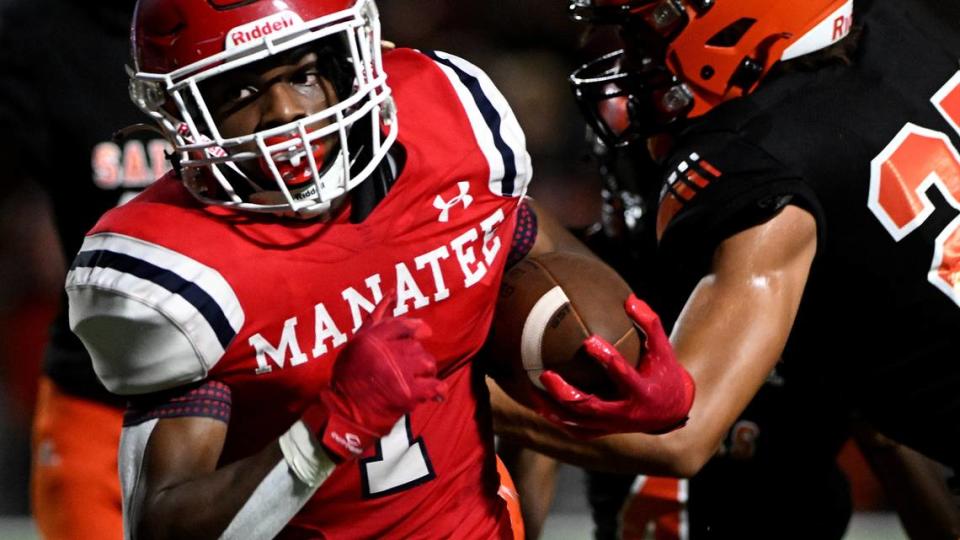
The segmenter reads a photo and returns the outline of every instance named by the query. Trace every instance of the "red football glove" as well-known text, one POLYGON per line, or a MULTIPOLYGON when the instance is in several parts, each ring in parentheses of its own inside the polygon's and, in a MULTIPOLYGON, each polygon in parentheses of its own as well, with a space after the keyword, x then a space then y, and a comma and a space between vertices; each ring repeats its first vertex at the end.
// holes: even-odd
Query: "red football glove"
POLYGON ((579 390, 568 383, 557 373, 548 370, 541 374, 540 380, 551 400, 544 398, 537 404, 538 412, 567 429, 572 434, 581 438, 589 438, 616 433, 629 432, 662 433, 681 427, 685 422, 693 402, 695 386, 691 377, 676 360, 658 315, 645 303, 632 294, 625 302, 626 312, 646 336, 646 352, 640 359, 635 369, 626 362, 619 351, 598 335, 590 336, 584 343, 587 352, 601 364, 618 388, 621 400, 609 401, 579 390))
POLYGON ((329 387, 320 391, 320 401, 326 410, 324 414, 320 407, 314 407, 304 415, 304 421, 318 435, 326 449, 336 458, 347 460, 359 456, 379 439, 388 434, 402 416, 409 413, 419 404, 432 399, 442 399, 446 391, 446 384, 437 378, 436 359, 419 342, 431 335, 431 328, 420 319, 385 316, 393 303, 392 298, 380 303, 366 323, 349 342, 336 360, 329 387))

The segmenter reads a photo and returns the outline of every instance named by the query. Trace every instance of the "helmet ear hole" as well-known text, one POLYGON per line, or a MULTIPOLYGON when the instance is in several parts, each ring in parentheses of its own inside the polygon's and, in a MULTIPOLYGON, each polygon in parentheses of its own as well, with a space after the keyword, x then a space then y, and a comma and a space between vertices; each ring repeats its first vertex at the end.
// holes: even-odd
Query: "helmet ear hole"
POLYGON ((723 48, 728 48, 735 47, 749 30, 758 21, 753 18, 743 17, 732 23, 711 37, 706 43, 707 46, 723 48))

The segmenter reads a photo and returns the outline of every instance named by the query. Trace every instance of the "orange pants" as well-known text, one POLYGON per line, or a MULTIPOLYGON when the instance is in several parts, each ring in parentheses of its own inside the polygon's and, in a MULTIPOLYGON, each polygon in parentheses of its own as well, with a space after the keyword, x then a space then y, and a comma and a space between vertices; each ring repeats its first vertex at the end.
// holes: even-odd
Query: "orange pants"
POLYGON ((651 527, 654 540, 678 540, 687 536, 682 530, 689 528, 686 514, 687 480, 663 477, 649 476, 644 479, 638 478, 642 483, 638 490, 630 494, 621 513, 622 540, 639 540, 648 538, 651 527))
POLYGON ((44 377, 40 382, 33 429, 33 449, 31 479, 31 498, 33 514, 41 536, 46 539, 98 540, 123 539, 122 514, 117 458, 123 410, 60 392, 55 383, 44 377))
POLYGON ((496 462, 500 480, 500 484, 498 494, 506 503, 512 527, 514 540, 525 540, 525 532, 520 504, 520 498, 513 481, 506 467, 497 455, 496 462))

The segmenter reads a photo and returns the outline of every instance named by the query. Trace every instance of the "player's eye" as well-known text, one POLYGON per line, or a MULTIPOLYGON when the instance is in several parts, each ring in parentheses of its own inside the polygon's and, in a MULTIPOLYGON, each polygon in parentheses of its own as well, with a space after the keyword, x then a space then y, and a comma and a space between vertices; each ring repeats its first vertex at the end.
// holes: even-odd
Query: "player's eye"
POLYGON ((315 67, 312 67, 297 71, 291 79, 291 83, 303 86, 316 86, 320 84, 321 78, 319 71, 315 67))
POLYGON ((227 89, 223 95, 223 103, 228 106, 245 101, 256 95, 258 91, 257 87, 250 85, 238 85, 227 89))
POLYGON ((243 106, 253 99, 259 94, 260 90, 257 86, 249 81, 238 80, 228 81, 217 81, 209 87, 209 95, 211 99, 211 112, 218 114, 226 114, 243 106))

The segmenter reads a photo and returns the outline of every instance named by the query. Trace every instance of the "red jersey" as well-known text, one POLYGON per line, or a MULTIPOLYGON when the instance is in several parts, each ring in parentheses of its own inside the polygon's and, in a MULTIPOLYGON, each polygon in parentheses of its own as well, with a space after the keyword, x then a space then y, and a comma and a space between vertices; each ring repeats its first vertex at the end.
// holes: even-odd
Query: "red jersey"
POLYGON ((519 202, 532 172, 522 133, 505 100, 481 71, 461 59, 440 53, 395 50, 383 58, 398 111, 399 137, 407 158, 392 189, 365 220, 301 221, 239 212, 198 204, 175 177, 169 176, 126 205, 108 213, 89 234, 68 278, 72 326, 91 351, 99 376, 112 391, 130 394, 152 392, 207 378, 226 384, 232 391, 231 421, 221 460, 223 465, 257 452, 288 429, 327 382, 338 353, 384 295, 396 290, 397 306, 393 313, 421 318, 433 328, 433 336, 423 342, 451 388, 445 402, 422 404, 362 459, 339 466, 280 536, 338 538, 439 537, 476 538, 509 537, 509 519, 500 499, 483 380, 474 376, 471 360, 487 336, 519 202))

